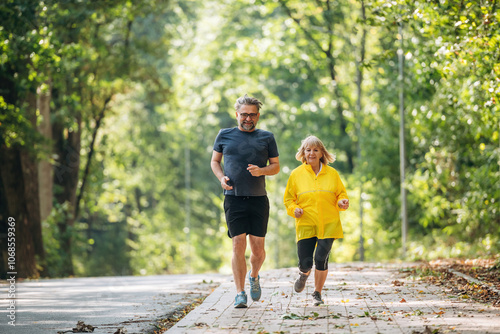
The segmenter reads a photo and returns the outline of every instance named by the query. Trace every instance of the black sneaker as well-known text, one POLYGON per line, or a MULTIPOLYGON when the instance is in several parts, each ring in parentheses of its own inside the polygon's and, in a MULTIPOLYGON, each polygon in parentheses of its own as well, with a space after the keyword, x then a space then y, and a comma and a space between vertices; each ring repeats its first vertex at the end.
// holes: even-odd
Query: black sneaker
POLYGON ((298 293, 302 292, 304 290, 305 286, 307 280, 309 275, 307 275, 301 272, 299 272, 299 276, 295 282, 294 287, 295 291, 298 293))
POLYGON ((321 297, 321 293, 317 291, 313 291, 315 292, 312 294, 314 301, 314 305, 316 306, 320 306, 318 305, 324 304, 324 302, 321 297))

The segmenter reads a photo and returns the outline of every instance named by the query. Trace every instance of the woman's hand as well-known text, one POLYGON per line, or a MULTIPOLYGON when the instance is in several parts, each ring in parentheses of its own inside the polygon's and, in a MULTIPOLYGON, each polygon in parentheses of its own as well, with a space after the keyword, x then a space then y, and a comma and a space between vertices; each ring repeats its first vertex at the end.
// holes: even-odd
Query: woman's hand
POLYGON ((338 201, 338 207, 345 210, 349 208, 349 200, 347 199, 342 199, 338 201))
POLYGON ((295 218, 300 218, 303 214, 303 209, 300 208, 296 208, 294 211, 295 218))

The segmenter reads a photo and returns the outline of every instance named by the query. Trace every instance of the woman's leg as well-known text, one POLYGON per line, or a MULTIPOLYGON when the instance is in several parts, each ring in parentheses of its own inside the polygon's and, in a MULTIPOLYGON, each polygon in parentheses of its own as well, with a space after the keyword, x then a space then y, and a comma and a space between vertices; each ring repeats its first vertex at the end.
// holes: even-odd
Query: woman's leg
POLYGON ((321 293, 328 274, 328 260, 332 245, 335 239, 331 238, 326 239, 318 239, 316 249, 314 260, 316 268, 315 273, 315 291, 319 292, 321 293))
POLYGON ((314 262, 314 250, 316 246, 317 238, 313 236, 313 238, 304 239, 297 241, 297 250, 299 261, 299 269, 302 273, 309 274, 314 262))
POLYGON ((310 274, 313 263, 314 262, 313 257, 317 238, 315 237, 313 238, 299 240, 297 244, 297 248, 299 260, 299 268, 300 272, 298 277, 294 284, 294 290, 299 293, 302 292, 305 287, 307 279, 310 274))
POLYGON ((315 271, 315 291, 321 292, 325 282, 328 274, 328 270, 325 270, 321 271, 317 269, 315 271))

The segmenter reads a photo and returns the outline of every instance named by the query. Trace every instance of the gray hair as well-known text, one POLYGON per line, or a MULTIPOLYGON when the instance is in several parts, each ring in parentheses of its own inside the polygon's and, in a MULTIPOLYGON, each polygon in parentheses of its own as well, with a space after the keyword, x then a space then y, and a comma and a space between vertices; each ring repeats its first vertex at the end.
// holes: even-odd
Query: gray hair
POLYGON ((261 107, 262 107, 263 103, 257 99, 253 97, 249 97, 246 93, 245 95, 237 99, 236 102, 234 106, 236 111, 238 112, 242 105, 254 105, 257 107, 257 111, 259 112, 261 107))

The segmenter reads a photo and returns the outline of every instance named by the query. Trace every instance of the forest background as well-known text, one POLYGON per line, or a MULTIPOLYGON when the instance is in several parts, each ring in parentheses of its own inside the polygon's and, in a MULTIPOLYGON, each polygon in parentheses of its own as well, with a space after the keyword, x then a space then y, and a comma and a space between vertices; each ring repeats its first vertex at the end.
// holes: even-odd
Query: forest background
POLYGON ((265 268, 296 266, 294 220, 285 213, 283 194, 290 171, 300 164, 293 158, 302 138, 314 133, 338 158, 333 165, 340 173, 350 196, 351 209, 342 214, 345 237, 333 246, 331 262, 434 259, 439 257, 496 256, 500 248, 499 132, 500 60, 497 0, 370 0, 240 0, 172 0, 48 1, 6 0, 0 5, 0 248, 3 279, 13 249, 9 249, 9 222, 15 219, 16 267, 20 277, 47 277, 176 273, 216 271, 229 272, 231 249, 222 208, 222 189, 210 169, 212 146, 219 129, 236 126, 233 102, 245 92, 264 101, 258 127, 274 132, 280 152, 281 173, 267 179, 271 208, 265 268), (402 245, 400 173, 400 93, 404 95, 405 153, 404 187, 407 193, 408 240, 402 245))

